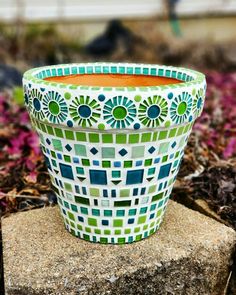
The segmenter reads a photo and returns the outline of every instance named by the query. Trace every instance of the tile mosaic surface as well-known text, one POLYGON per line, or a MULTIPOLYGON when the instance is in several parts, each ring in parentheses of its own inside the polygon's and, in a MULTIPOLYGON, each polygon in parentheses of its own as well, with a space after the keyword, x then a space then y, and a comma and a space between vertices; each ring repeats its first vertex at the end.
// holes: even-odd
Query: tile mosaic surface
POLYGON ((57 195, 61 211, 66 227, 72 234, 89 241, 104 243, 128 243, 142 239, 154 233, 160 225, 176 176, 178 172, 185 147, 195 119, 199 116, 203 107, 205 94, 205 79, 203 75, 189 70, 169 67, 149 65, 115 64, 75 64, 41 68, 29 71, 24 76, 25 101, 33 123, 40 137, 41 145, 50 174, 53 187, 57 195), (43 78, 55 75, 85 73, 131 73, 136 74, 145 74, 166 76, 181 79, 186 83, 156 87, 138 87, 134 88, 124 87, 88 87, 45 82, 43 78))

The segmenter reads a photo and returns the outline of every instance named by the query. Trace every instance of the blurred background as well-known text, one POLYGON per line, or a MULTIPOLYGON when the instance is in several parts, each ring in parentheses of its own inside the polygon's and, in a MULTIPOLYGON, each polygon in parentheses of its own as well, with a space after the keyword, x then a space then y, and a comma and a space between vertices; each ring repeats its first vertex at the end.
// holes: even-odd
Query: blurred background
POLYGON ((201 118, 196 123, 182 165, 172 198, 190 207, 201 211, 231 226, 236 227, 236 36, 236 0, 148 0, 144 1, 136 0, 39 0, 0 0, 0 208, 2 214, 39 207, 56 203, 56 198, 50 187, 49 179, 39 146, 37 137, 31 127, 27 112, 24 107, 24 99, 21 83, 22 73, 29 68, 43 65, 74 62, 99 61, 123 61, 166 64, 190 67, 202 71, 207 75, 208 87, 205 108, 201 118))
POLYGON ((222 70, 233 70, 236 66, 236 47, 235 43, 236 11, 236 0, 200 0, 196 1, 186 0, 148 0, 144 1, 134 0, 127 1, 103 0, 99 1, 93 0, 43 0, 39 1, 29 0, 0 0, 0 63, 12 65, 22 71, 30 67, 49 64, 90 60, 122 60, 184 65, 222 70))

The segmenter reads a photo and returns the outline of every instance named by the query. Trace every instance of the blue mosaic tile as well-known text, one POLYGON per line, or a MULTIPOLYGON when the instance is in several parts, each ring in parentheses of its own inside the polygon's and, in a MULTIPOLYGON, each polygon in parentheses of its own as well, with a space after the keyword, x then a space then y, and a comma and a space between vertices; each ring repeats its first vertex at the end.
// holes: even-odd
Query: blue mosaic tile
POLYGON ((143 162, 142 160, 138 160, 137 162, 136 160, 136 166, 142 166, 143 162))
POLYGON ((117 161, 114 162, 114 167, 121 167, 121 162, 117 161))
POLYGON ((45 156, 44 156, 46 164, 49 170, 53 170, 52 169, 49 158, 45 156))
POLYGON ((48 139, 50 138, 46 138, 46 141, 49 146, 51 143, 52 142, 48 139))
POLYGON ((171 167, 171 163, 169 164, 167 164, 160 167, 160 171, 158 177, 158 179, 162 179, 169 176, 170 171, 171 167))
POLYGON ((73 180, 74 178, 72 169, 70 165, 66 165, 66 164, 59 163, 59 165, 62 177, 69 178, 67 179, 71 179, 73 180))
POLYGON ((98 160, 93 160, 93 165, 95 166, 99 166, 100 165, 98 160))
POLYGON ((155 150, 156 150, 153 146, 149 148, 148 151, 151 155, 155 150))
POLYGON ((143 178, 144 170, 142 169, 138 170, 131 170, 127 172, 126 184, 130 185, 133 184, 139 184, 143 182, 143 178))
POLYGON ((95 155, 99 152, 98 151, 97 149, 93 147, 90 151, 93 155, 95 155))
POLYGON ((106 185, 107 183, 107 178, 106 171, 102 170, 89 170, 90 180, 91 184, 106 185))
POLYGON ((119 153, 121 156, 125 156, 127 153, 127 152, 124 148, 120 150, 119 153))

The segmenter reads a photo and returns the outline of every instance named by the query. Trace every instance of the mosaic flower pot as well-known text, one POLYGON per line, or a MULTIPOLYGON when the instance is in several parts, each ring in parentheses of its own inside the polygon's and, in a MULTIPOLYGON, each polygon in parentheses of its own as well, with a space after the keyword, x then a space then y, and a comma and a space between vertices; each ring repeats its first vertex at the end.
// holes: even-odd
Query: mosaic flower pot
POLYGON ((194 121, 201 113, 204 101, 206 86, 205 78, 203 74, 187 69, 155 65, 107 63, 94 63, 92 64, 76 64, 52 66, 33 69, 25 73, 23 79, 25 98, 25 102, 33 124, 40 137, 41 145, 51 178, 53 188, 57 195, 60 209, 66 227, 73 235, 92 242, 109 243, 129 243, 143 239, 154 233, 160 226, 166 207, 194 121), (91 73, 117 74, 148 75, 177 78, 183 83, 161 86, 137 87, 105 87, 81 86, 45 81, 47 77, 91 73))

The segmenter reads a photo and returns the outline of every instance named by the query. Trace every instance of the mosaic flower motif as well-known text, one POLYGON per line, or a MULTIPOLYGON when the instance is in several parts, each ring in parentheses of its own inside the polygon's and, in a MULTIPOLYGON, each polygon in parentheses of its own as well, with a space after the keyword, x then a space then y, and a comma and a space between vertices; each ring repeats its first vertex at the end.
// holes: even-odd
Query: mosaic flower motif
POLYGON ((166 100, 160 96, 152 96, 154 97, 149 97, 141 103, 140 104, 138 112, 138 117, 142 124, 148 127, 156 127, 160 125, 165 119, 167 115, 168 111, 168 104, 166 100))
POLYGON ((204 101, 203 94, 203 89, 200 89, 197 93, 195 98, 193 102, 193 112, 196 118, 201 113, 203 106, 204 101))
POLYGON ((67 117, 68 109, 66 103, 64 99, 58 92, 53 91, 49 91, 44 95, 43 102, 43 110, 48 120, 53 123, 59 123, 65 121, 66 117, 67 117))
POLYGON ((100 116, 100 112, 101 110, 100 105, 96 100, 92 99, 88 96, 78 96, 80 97, 75 97, 69 108, 70 114, 73 120, 83 127, 90 127, 95 123, 97 122, 100 116))
POLYGON ((172 121, 173 121, 177 124, 180 124, 184 122, 188 117, 191 111, 192 107, 192 97, 189 93, 185 92, 183 92, 183 93, 174 98, 170 108, 170 114, 172 121))
POLYGON ((131 124, 133 122, 136 115, 136 108, 134 103, 126 97, 121 96, 117 96, 110 99, 105 103, 103 111, 103 117, 112 128, 116 128, 118 129, 125 128, 131 124))
POLYGON ((28 104, 30 112, 31 112, 36 119, 41 120, 42 120, 45 116, 42 110, 42 99, 43 95, 42 94, 38 89, 33 89, 31 90, 33 91, 29 92, 28 100, 28 104))

